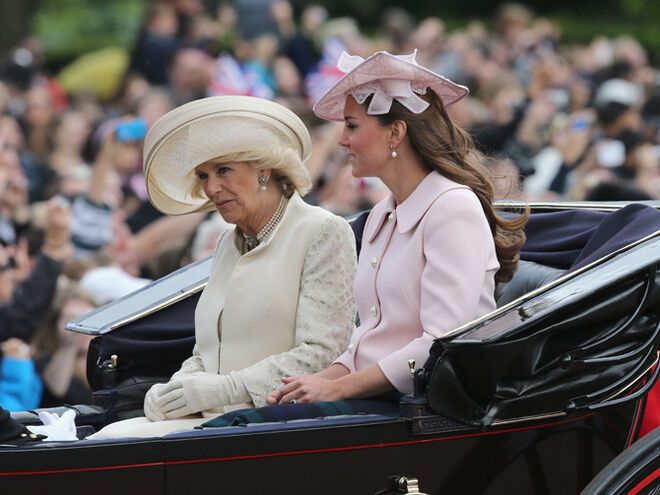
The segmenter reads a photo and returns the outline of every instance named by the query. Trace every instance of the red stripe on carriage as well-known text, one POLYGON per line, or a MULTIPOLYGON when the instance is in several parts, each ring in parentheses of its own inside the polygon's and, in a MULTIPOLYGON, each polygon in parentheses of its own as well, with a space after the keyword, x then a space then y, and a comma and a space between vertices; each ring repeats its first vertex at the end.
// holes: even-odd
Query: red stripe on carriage
POLYGON ((636 495, 643 489, 656 479, 660 477, 660 468, 658 468, 643 480, 630 491, 629 490, 628 495, 636 495))
POLYGON ((579 421, 595 414, 591 413, 576 418, 540 425, 477 433, 395 442, 319 449, 313 449, 298 451, 268 453, 189 460, 145 463, 121 465, 78 468, 17 472, 0 472, 0 477, 7 476, 28 476, 114 470, 162 466, 231 461, 310 454, 314 454, 401 446, 435 442, 466 438, 495 435, 542 428, 546 428, 579 421))

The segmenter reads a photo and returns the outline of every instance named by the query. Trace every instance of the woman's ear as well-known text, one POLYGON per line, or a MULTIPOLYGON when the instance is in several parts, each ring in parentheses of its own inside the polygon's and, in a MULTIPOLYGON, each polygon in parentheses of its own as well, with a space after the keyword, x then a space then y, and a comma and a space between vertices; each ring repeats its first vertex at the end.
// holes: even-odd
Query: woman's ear
POLYGON ((390 126, 390 145, 393 147, 397 147, 403 140, 407 132, 407 124, 402 120, 395 120, 390 126))
POLYGON ((263 169, 258 169, 258 172, 260 176, 264 176, 268 178, 269 180, 272 176, 272 169, 270 168, 267 168, 263 169))

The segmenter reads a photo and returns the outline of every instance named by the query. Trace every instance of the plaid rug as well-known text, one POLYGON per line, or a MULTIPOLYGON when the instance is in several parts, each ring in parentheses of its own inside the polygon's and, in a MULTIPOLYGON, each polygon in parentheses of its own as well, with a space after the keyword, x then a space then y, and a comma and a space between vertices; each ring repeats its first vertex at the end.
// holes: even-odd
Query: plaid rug
POLYGON ((284 404, 269 406, 253 409, 242 409, 223 414, 203 424, 197 428, 236 426, 242 426, 255 423, 280 422, 301 419, 311 419, 343 415, 376 414, 394 417, 400 416, 398 401, 377 399, 355 400, 333 401, 298 404, 284 404))

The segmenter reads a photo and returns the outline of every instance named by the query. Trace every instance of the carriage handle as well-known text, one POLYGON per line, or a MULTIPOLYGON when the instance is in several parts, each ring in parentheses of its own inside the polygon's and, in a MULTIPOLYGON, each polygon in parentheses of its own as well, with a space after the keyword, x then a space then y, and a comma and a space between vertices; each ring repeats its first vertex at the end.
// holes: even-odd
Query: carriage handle
POLYGON ((656 360, 655 369, 652 375, 644 386, 635 392, 619 398, 595 404, 590 404, 583 406, 576 406, 572 400, 566 408, 566 412, 594 412, 605 408, 619 405, 634 401, 648 393, 655 384, 660 373, 660 364, 656 360))
POLYGON ((396 493, 412 495, 427 495, 419 491, 418 480, 419 479, 415 478, 397 475, 388 476, 391 484, 391 489, 380 490, 373 495, 383 495, 396 493))
POLYGON ((653 264, 647 271, 647 276, 643 294, 640 302, 632 315, 625 320, 607 336, 600 340, 579 349, 567 352, 560 359, 560 363, 563 368, 568 369, 578 366, 588 364, 600 364, 600 361, 590 360, 582 360, 576 359, 596 350, 604 346, 629 329, 631 325, 635 322, 641 313, 645 310, 651 295, 655 280, 657 264, 653 264))
POLYGON ((621 390, 624 385, 631 383, 635 381, 634 377, 641 374, 641 375, 645 374, 648 369, 645 372, 643 368, 648 367, 648 358, 655 352, 655 348, 650 348, 647 352, 646 356, 635 365, 633 369, 624 376, 613 383, 597 391, 572 399, 571 401, 575 406, 580 407, 590 403, 593 403, 605 396, 611 397, 621 390), (633 381, 631 382, 631 377, 633 377, 633 381))
POLYGON ((633 350, 623 354, 598 358, 591 358, 572 361, 570 366, 568 368, 584 369, 590 367, 596 367, 609 366, 622 363, 644 352, 649 346, 653 347, 653 344, 657 339, 660 332, 660 315, 658 318, 658 322, 650 338, 633 350))

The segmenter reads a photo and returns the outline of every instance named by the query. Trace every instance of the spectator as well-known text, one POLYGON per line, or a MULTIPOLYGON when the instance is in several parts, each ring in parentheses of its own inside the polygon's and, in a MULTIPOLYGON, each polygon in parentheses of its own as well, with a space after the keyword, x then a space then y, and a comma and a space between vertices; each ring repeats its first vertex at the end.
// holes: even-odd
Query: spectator
POLYGON ((277 27, 276 22, 269 13, 274 0, 235 0, 233 4, 237 14, 239 35, 244 39, 250 40, 259 35, 268 33, 273 34, 277 33, 277 27))
POLYGON ((327 11, 321 6, 314 4, 305 7, 301 16, 301 27, 296 26, 293 9, 289 0, 275 0, 271 6, 271 15, 276 24, 282 47, 282 52, 295 66, 303 78, 314 69, 319 59, 319 54, 314 41, 314 37, 317 30, 327 18, 327 11))
POLYGON ((56 119, 52 133, 52 151, 48 159, 51 170, 56 173, 59 181, 59 192, 68 198, 72 198, 89 188, 89 181, 91 174, 91 170, 83 155, 88 140, 91 132, 90 124, 82 113, 70 110, 59 115, 56 119))
POLYGON ((48 88, 44 85, 40 85, 30 88, 25 95, 25 110, 23 114, 22 122, 25 127, 27 148, 39 158, 45 161, 50 151, 50 146, 49 137, 56 113, 53 100, 48 88))
POLYGON ((2 355, 0 359, 0 407, 10 411, 21 411, 38 407, 41 397, 43 388, 40 378, 36 372, 34 363, 32 359, 30 346, 20 339, 12 338, 1 343, 0 348, 2 355))
POLYGON ((642 122, 640 109, 643 101, 641 90, 631 82, 621 79, 610 79, 602 84, 598 89, 594 98, 594 104, 603 136, 610 138, 615 138, 623 132, 641 130, 642 122))
POLYGON ((168 69, 168 87, 171 93, 175 105, 178 106, 190 101, 206 96, 212 78, 213 60, 208 54, 200 49, 194 48, 182 48, 176 52, 168 69))
POLYGON ((167 84, 167 68, 181 44, 177 37, 179 22, 175 8, 168 2, 164 0, 150 3, 146 10, 144 22, 140 30, 136 44, 131 55, 130 69, 143 75, 150 84, 163 85, 167 84))
POLYGON ((67 284, 59 293, 47 322, 36 335, 34 341, 35 357, 44 387, 40 407, 53 407, 68 404, 91 404, 91 391, 86 379, 86 358, 91 336, 68 331, 64 329, 66 323, 94 309, 96 306, 88 294, 74 284, 67 284))
MULTIPOLYGON (((70 236, 70 215, 69 208, 56 198, 48 203, 47 222, 43 245, 35 263, 28 276, 17 284, 9 283, 0 284, 6 289, 15 286, 7 295, 9 299, 0 303, 0 341, 16 337, 28 342, 43 320, 54 297, 58 277, 62 272, 64 261, 70 258, 72 251, 70 236)), ((12 277, 20 268, 17 263, 14 267, 10 261, 12 253, 9 249, 0 247, 0 264, 2 268, 0 277, 12 277)))

